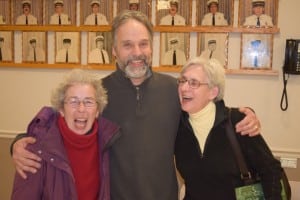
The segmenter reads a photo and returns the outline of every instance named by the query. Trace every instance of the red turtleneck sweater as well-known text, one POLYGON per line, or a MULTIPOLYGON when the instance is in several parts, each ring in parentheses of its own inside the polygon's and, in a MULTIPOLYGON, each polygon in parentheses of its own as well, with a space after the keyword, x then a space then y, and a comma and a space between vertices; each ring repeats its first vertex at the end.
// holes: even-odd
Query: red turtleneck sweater
POLYGON ((98 133, 98 124, 96 119, 94 123, 92 129, 90 133, 86 135, 78 135, 68 128, 64 118, 60 115, 58 122, 59 128, 62 134, 65 147, 67 154, 73 173, 75 179, 75 183, 78 196, 78 200, 94 200, 98 198, 101 177, 100 176, 100 158, 99 154, 98 133))

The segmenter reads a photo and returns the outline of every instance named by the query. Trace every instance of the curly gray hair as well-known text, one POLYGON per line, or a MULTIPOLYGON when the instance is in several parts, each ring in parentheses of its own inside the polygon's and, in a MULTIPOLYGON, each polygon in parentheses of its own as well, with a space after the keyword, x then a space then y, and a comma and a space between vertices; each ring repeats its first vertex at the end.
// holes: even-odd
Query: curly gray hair
POLYGON ((52 93, 51 98, 51 103, 54 108, 54 109, 59 110, 63 109, 66 92, 69 88, 75 84, 86 84, 90 85, 95 89, 96 93, 96 100, 98 107, 99 112, 102 113, 103 110, 107 104, 107 93, 105 89, 103 88, 101 79, 94 74, 91 73, 86 70, 80 69, 74 69, 67 73, 64 79, 52 93))

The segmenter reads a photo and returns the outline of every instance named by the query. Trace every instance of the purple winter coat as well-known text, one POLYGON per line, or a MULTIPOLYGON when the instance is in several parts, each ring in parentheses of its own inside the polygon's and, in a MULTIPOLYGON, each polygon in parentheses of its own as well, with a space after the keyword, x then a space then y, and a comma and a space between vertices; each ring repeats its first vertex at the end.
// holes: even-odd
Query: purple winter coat
MULTIPOLYGON (((74 177, 70 166, 59 129, 57 125, 57 119, 59 114, 50 107, 43 107, 39 113, 35 116, 29 125, 27 131, 28 136, 32 136, 36 138, 36 144, 28 145, 27 149, 37 154, 42 158, 41 167, 36 174, 27 173, 27 179, 25 180, 16 173, 15 177, 13 190, 11 198, 13 200, 25 199, 36 200, 76 200, 78 199, 75 187, 74 177)), ((99 141, 101 164, 100 170, 101 178, 101 186, 99 189, 99 193, 98 200, 110 200, 110 183, 109 160, 109 149, 112 144, 119 136, 119 126, 100 116, 98 120, 99 126, 98 137, 99 141)))

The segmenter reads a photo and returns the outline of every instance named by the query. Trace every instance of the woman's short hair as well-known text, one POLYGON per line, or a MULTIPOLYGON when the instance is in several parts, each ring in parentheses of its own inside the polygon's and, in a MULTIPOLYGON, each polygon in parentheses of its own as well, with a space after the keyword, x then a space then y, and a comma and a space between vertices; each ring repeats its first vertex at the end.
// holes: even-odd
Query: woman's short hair
POLYGON ((208 59, 201 57, 197 57, 190 59, 183 67, 180 73, 181 76, 188 68, 193 67, 201 67, 206 75, 208 80, 208 87, 210 88, 217 87, 219 91, 217 96, 215 97, 214 101, 217 101, 223 99, 224 95, 225 85, 225 70, 221 63, 216 59, 208 59))
POLYGON ((65 99, 66 95, 66 91, 72 86, 76 84, 84 84, 91 85, 95 90, 95 95, 98 108, 101 114, 103 110, 107 104, 107 93, 103 86, 102 87, 102 82, 100 78, 90 72, 86 70, 80 69, 74 69, 67 73, 64 79, 52 93, 51 98, 51 103, 54 108, 54 109, 59 110, 63 109, 65 99))

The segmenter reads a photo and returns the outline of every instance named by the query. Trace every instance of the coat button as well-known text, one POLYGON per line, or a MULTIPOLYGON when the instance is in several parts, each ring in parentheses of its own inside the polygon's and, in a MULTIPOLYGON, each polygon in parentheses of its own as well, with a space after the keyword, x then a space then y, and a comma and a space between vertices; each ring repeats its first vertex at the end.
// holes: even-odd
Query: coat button
POLYGON ((53 162, 54 162, 54 158, 50 158, 50 161, 53 162))
POLYGON ((42 150, 38 150, 38 154, 42 154, 42 150))

